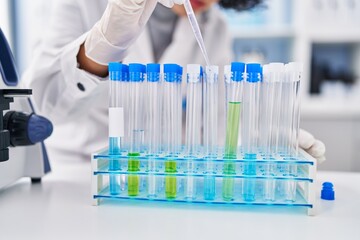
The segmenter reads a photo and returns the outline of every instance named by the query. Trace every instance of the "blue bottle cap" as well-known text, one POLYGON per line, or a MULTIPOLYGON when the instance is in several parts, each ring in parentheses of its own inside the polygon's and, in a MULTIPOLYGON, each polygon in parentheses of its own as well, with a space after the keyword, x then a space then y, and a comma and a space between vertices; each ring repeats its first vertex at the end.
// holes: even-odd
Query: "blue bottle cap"
POLYGON ((183 67, 179 65, 178 64, 179 68, 179 74, 182 75, 183 75, 183 67))
POLYGON ((241 62, 232 62, 231 65, 231 80, 234 81, 238 82, 243 80, 244 79, 243 75, 245 71, 245 63, 241 62))
POLYGON ((235 72, 244 72, 245 70, 245 63, 241 62, 232 62, 231 65, 231 71, 233 72, 237 71, 235 72))
POLYGON ((164 64, 164 73, 177 73, 179 71, 179 67, 178 66, 180 65, 174 64, 164 64))
POLYGON ((125 64, 120 63, 116 62, 112 62, 108 64, 109 74, 109 79, 113 81, 128 81, 128 77, 129 67, 125 64))
POLYGON ((246 64, 247 81, 250 82, 257 82, 261 81, 262 72, 262 68, 260 64, 256 63, 248 63, 250 64, 246 64))
POLYGON ((180 71, 179 65, 175 64, 164 64, 164 80, 167 82, 175 82, 179 81, 179 76, 178 78, 179 69, 180 71))
POLYGON ((335 198, 335 193, 333 189, 333 184, 330 182, 324 182, 322 186, 323 186, 321 193, 321 199, 328 200, 334 200, 335 198))
POLYGON ((158 82, 160 79, 160 64, 153 63, 151 64, 147 64, 147 81, 150 82, 158 82))
POLYGON ((179 65, 177 65, 178 67, 178 72, 177 70, 178 77, 177 75, 178 79, 177 81, 180 82, 182 81, 183 69, 183 67, 179 65))
POLYGON ((120 71, 121 67, 120 68, 121 63, 115 62, 110 62, 108 65, 108 70, 109 72, 120 71))
POLYGON ((132 82, 140 82, 144 81, 146 70, 146 66, 142 64, 136 63, 133 63, 129 64, 129 80, 132 82))
POLYGON ((132 63, 130 64, 129 65, 129 72, 138 72, 145 73, 146 71, 146 66, 142 64, 138 63, 132 63))
POLYGON ((151 64, 147 64, 147 68, 145 69, 147 69, 147 73, 153 72, 155 73, 159 73, 160 71, 160 64, 154 63, 149 63, 151 64))

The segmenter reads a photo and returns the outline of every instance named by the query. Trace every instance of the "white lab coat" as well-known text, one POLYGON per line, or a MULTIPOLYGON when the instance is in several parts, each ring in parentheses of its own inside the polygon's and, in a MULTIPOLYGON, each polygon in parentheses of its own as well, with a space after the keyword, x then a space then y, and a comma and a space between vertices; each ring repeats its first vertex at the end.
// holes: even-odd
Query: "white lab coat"
MULTIPOLYGON (((52 8, 51 21, 48 29, 44 31, 41 44, 35 51, 35 56, 29 68, 24 75, 23 82, 26 86, 33 89, 33 99, 37 112, 47 117, 54 123, 54 133, 46 142, 50 156, 63 159, 90 159, 91 153, 107 146, 108 126, 108 81, 90 74, 78 68, 76 58, 80 45, 85 41, 87 33, 101 17, 107 4, 107 0, 58 0, 52 8), (78 84, 83 84, 85 91, 79 89, 78 84)), ((213 8, 209 11, 207 23, 202 27, 205 44, 208 50, 209 57, 213 64, 222 66, 229 63, 231 59, 231 40, 225 23, 218 9, 213 8)), ((182 17, 177 23, 172 42, 163 55, 159 63, 177 63, 185 67, 189 63, 205 64, 199 48, 194 37, 187 19, 182 17)), ((124 61, 126 63, 134 62, 145 63, 154 62, 150 37, 147 28, 129 50, 128 55, 124 61)), ((220 121, 220 125, 224 126, 224 121, 220 121)))

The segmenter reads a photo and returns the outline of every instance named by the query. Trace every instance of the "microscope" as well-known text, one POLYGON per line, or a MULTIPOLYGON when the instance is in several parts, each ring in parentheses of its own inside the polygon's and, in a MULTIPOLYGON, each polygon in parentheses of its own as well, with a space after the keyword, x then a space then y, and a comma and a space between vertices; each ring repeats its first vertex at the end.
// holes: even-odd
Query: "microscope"
POLYGON ((30 177, 33 183, 39 183, 44 175, 51 171, 49 160, 43 141, 52 134, 53 126, 49 120, 41 116, 35 114, 34 109, 29 98, 33 91, 29 89, 21 89, 17 87, 18 83, 18 76, 14 62, 14 59, 7 41, 0 27, 0 189, 1 189, 13 183, 23 177, 30 177))

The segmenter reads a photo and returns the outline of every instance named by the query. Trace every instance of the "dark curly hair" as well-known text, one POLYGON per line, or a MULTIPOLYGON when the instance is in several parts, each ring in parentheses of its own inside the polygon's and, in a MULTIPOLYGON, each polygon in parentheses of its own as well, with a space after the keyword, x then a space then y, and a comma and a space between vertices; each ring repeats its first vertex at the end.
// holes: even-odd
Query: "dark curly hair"
POLYGON ((220 6, 225 9, 233 9, 239 11, 248 10, 255 7, 255 6, 262 5, 260 4, 264 1, 260 0, 220 0, 219 3, 220 6))

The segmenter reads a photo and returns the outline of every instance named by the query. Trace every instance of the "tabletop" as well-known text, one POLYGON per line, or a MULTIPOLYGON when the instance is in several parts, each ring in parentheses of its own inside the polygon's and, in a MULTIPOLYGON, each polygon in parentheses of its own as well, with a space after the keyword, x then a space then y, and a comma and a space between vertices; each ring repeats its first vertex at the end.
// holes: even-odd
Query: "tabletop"
POLYGON ((137 202, 110 202, 97 206, 91 206, 91 162, 82 162, 58 161, 52 163, 53 172, 44 177, 41 184, 31 184, 29 179, 22 179, 7 188, 0 191, 0 239, 98 239, 215 239, 241 239, 245 237, 255 239, 360 239, 360 173, 340 172, 319 172, 317 180, 318 190, 317 198, 318 204, 318 214, 312 217, 306 215, 306 209, 301 208, 248 206, 233 207, 221 206, 212 207, 206 206, 196 206, 188 204, 166 204, 137 202), (331 181, 334 185, 336 201, 331 201, 320 200, 320 188, 323 181, 331 181))

